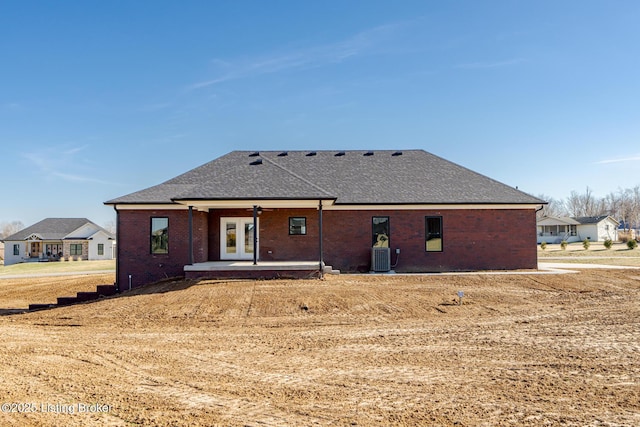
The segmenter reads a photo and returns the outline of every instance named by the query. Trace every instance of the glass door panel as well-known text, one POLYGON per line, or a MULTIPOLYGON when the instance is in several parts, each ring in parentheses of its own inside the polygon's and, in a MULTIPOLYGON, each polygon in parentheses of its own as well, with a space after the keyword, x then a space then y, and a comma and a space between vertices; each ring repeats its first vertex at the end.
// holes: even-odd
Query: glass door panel
POLYGON ((249 260, 253 259, 254 249, 254 231, 253 218, 244 218, 229 217, 225 218, 221 218, 221 225, 220 229, 221 235, 221 244, 220 259, 225 260, 249 260))
POLYGON ((253 254, 254 250, 254 232, 253 219, 251 219, 251 223, 244 222, 244 252, 248 254, 253 254))
POLYGON ((226 238, 225 247, 225 254, 237 254, 237 229, 236 222, 232 221, 227 221, 225 224, 225 234, 226 238))

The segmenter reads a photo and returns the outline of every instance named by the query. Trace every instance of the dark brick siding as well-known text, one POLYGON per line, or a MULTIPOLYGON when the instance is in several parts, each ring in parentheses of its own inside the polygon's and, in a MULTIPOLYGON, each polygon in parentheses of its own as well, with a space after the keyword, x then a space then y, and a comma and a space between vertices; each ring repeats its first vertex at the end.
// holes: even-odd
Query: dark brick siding
MULTIPOLYGON (((532 269, 537 267, 535 212, 531 209, 483 210, 454 210, 415 210, 337 211, 327 210, 323 211, 324 259, 326 264, 345 272, 365 272, 370 270, 371 225, 373 216, 388 216, 390 220, 390 246, 392 250, 392 264, 398 261, 395 272, 435 272, 450 271, 532 269), (443 252, 425 252, 425 216, 441 216, 443 220, 443 252), (398 260, 395 252, 397 247, 401 250, 398 260)), ((128 286, 128 274, 132 275, 133 286, 171 277, 184 275, 183 266, 188 264, 188 210, 158 210, 154 211, 122 210, 119 214, 119 254, 118 279, 122 290, 128 286), (169 217, 169 255, 150 254, 149 234, 150 220, 154 216, 169 217)), ((259 220, 259 260, 317 260, 319 256, 318 209, 276 209, 264 211, 259 220), (307 235, 288 235, 288 219, 293 216, 307 218, 307 235)), ((220 259, 220 217, 252 217, 251 209, 229 210, 212 210, 209 214, 194 211, 194 262, 220 259)))
MULTIPOLYGON (((118 214, 118 273, 117 282, 121 290, 128 288, 130 274, 133 287, 167 278, 184 276, 183 266, 189 264, 188 231, 188 210, 121 210, 118 214), (167 217, 169 221, 169 254, 151 254, 150 245, 150 230, 152 217, 167 217)), ((207 213, 193 210, 194 242, 194 262, 203 262, 208 260, 208 249, 206 244, 208 232, 207 213)))

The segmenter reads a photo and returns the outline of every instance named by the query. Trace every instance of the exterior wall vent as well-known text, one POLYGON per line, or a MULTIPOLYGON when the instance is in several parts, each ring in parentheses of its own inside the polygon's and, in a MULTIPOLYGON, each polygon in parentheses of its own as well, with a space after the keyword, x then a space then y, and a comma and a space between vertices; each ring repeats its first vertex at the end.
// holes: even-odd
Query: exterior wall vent
POLYGON ((386 247, 373 247, 371 250, 371 272, 386 272, 390 271, 391 267, 390 252, 390 248, 386 247))

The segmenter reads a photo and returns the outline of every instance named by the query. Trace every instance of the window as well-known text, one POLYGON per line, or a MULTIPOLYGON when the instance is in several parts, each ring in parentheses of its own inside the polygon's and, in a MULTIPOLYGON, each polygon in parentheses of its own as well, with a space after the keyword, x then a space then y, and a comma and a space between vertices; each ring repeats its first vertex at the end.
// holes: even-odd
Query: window
POLYGON ((18 244, 14 244, 13 247, 13 255, 16 256, 20 255, 20 245, 18 244))
POLYGON ((443 250, 442 235, 442 217, 439 216, 435 217, 425 217, 426 241, 426 246, 425 248, 427 252, 439 252, 443 250))
POLYGON ((289 217, 289 235, 306 235, 306 217, 289 217))
POLYGON ((104 244, 101 243, 97 245, 98 256, 99 255, 104 255, 104 244))
POLYGON ((389 221, 389 217, 378 217, 376 216, 372 218, 372 247, 390 247, 389 243, 390 235, 389 221))
POLYGON ((151 254, 168 254, 168 218, 159 217, 151 218, 151 254))
POLYGON ((82 244, 70 244, 70 255, 76 255, 74 256, 82 255, 82 244))

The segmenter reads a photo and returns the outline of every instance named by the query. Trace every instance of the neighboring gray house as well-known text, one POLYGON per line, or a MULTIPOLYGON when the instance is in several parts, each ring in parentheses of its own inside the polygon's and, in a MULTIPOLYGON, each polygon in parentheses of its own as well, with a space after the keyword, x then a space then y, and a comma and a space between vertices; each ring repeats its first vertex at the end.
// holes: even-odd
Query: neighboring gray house
POLYGON ((115 236, 86 218, 47 218, 16 233, 3 239, 5 246, 5 266, 28 261, 88 260, 108 260, 114 258, 116 241, 115 236))
POLYGON ((569 243, 587 240, 594 242, 600 242, 609 239, 613 241, 618 241, 618 230, 619 222, 610 216, 603 215, 592 217, 543 217, 537 220, 537 242, 555 243, 559 243, 564 240, 569 243))

